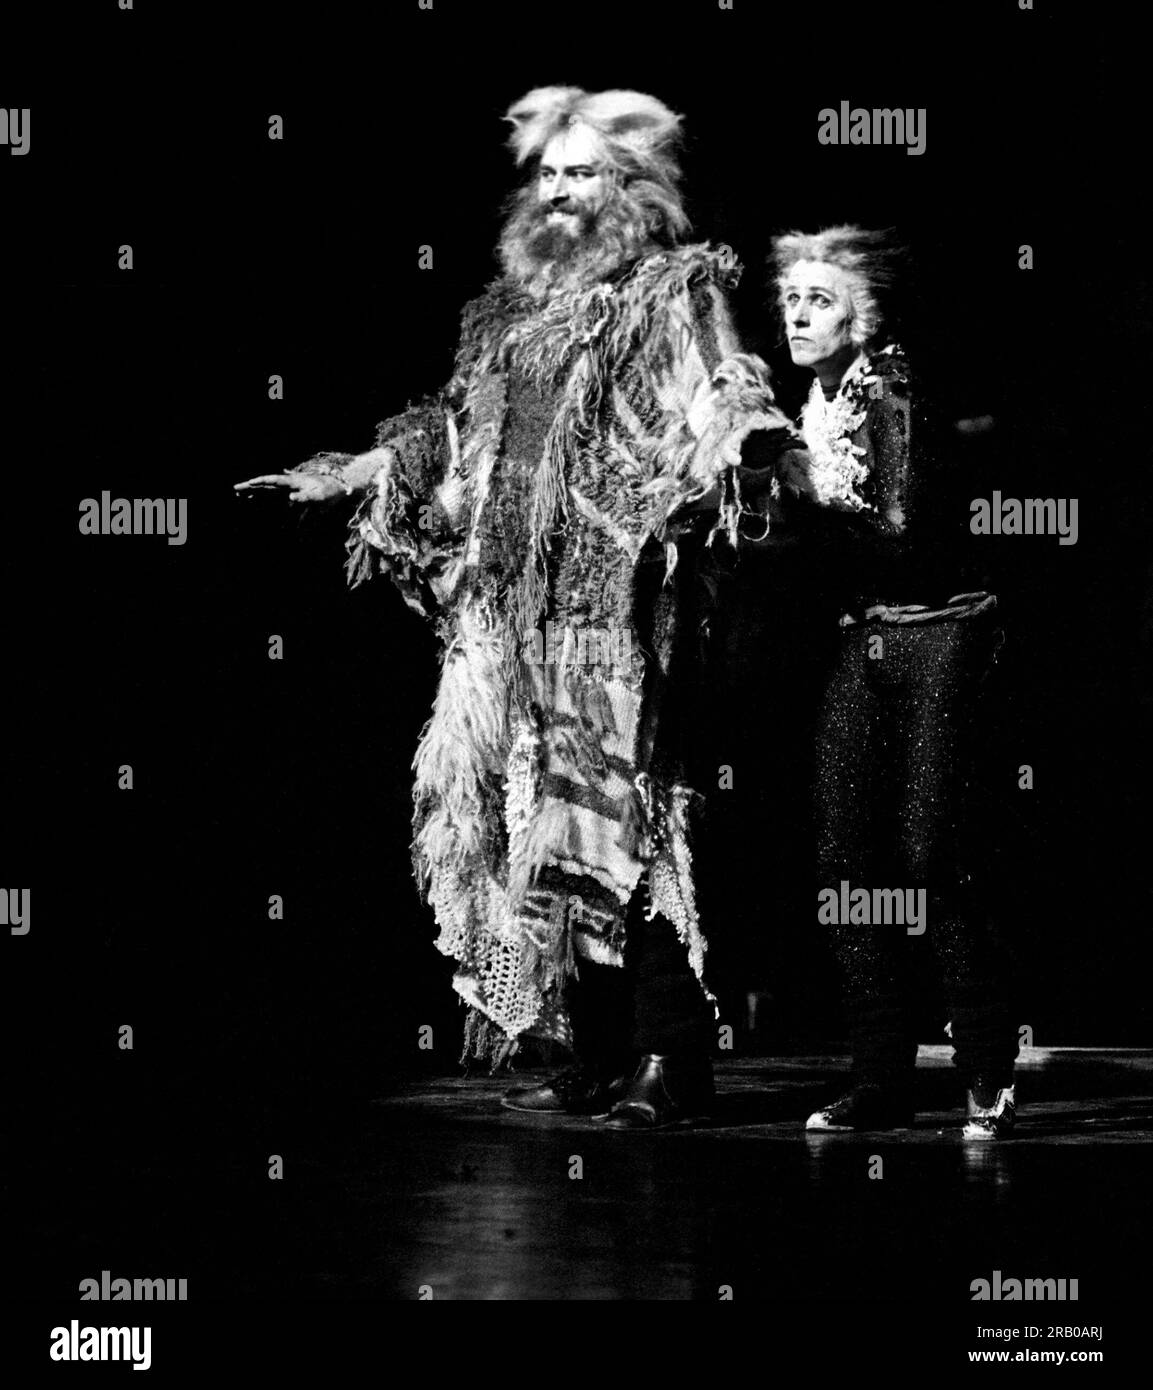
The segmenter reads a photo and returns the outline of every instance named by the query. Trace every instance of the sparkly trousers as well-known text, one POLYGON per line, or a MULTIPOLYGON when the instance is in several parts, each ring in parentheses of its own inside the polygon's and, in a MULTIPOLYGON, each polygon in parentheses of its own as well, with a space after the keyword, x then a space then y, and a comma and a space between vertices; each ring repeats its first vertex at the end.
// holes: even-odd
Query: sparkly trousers
POLYGON ((908 937, 905 926, 840 923, 827 928, 842 976, 856 1080, 902 1085, 910 1081, 917 1047, 910 1007, 910 946, 919 939, 932 953, 951 1018, 956 1065, 969 1083, 975 1077, 1010 1085, 1017 1041, 991 925, 967 866, 964 841, 982 682, 1001 636, 998 626, 986 616, 905 625, 870 622, 846 628, 825 695, 819 721, 815 792, 820 888, 926 888, 926 926, 923 938, 908 937))

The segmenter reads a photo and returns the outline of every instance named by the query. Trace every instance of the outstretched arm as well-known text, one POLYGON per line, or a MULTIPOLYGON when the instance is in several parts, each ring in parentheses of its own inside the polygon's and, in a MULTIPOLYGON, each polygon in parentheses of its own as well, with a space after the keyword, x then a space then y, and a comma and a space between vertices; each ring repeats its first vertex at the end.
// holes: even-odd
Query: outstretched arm
POLYGON ((466 490, 454 465, 452 412, 443 396, 435 396, 378 425, 376 446, 358 456, 324 451, 285 473, 260 475, 235 485, 238 492, 282 490, 291 502, 325 502, 343 496, 355 497, 358 504, 349 525, 347 572, 352 587, 380 572, 390 576, 409 605, 425 616, 434 616, 453 559, 459 552, 467 507, 466 490))
POLYGON ((289 502, 313 502, 330 500, 335 497, 366 492, 372 486, 382 470, 391 466, 395 458, 393 451, 386 446, 379 446, 360 455, 327 454, 319 456, 286 473, 259 475, 234 485, 236 491, 287 489, 289 502))

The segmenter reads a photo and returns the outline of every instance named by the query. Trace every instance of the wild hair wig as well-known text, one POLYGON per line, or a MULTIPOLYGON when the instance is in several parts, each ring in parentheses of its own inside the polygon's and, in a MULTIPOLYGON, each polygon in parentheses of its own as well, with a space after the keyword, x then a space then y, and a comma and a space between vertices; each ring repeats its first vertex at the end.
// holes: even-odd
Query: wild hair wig
POLYGON ((646 208, 651 234, 673 244, 683 238, 690 226, 679 191, 680 171, 677 155, 682 118, 655 98, 636 91, 616 89, 593 94, 575 87, 535 88, 511 106, 505 118, 513 127, 509 142, 519 166, 532 159, 539 159, 549 139, 578 124, 586 125, 598 135, 606 163, 620 185, 646 208))
POLYGON ((846 223, 814 233, 792 232, 773 238, 771 263, 779 301, 792 267, 802 261, 820 262, 836 266, 847 276, 850 303, 850 339, 857 348, 866 348, 893 328, 895 290, 907 267, 908 252, 898 241, 893 230, 868 230, 846 223))

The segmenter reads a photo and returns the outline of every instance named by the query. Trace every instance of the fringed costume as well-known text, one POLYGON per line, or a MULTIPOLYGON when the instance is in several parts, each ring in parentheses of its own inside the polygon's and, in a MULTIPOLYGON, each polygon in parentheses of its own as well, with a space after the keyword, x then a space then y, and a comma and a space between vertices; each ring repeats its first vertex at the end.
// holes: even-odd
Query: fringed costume
MULTIPOLYGON (((622 965, 627 909, 643 879, 650 909, 671 921, 699 981, 706 948, 695 904, 688 824, 693 797, 661 722, 686 612, 691 507, 707 507, 708 537, 735 538, 741 507, 741 446, 753 431, 787 438, 788 422, 776 408, 763 362, 738 351, 723 296, 738 274, 729 257, 698 244, 647 254, 608 281, 534 300, 505 277, 466 307, 453 378, 445 389, 378 427, 377 442, 395 452, 352 519, 348 571, 354 585, 376 573, 387 573, 413 608, 435 621, 444 648, 438 693, 415 757, 414 869, 439 923, 438 949, 458 962, 454 985, 469 1006, 465 1053, 499 1062, 525 1035, 572 1042, 565 987, 582 961, 622 965)), ((328 470, 344 456, 322 455, 310 465, 328 470)))

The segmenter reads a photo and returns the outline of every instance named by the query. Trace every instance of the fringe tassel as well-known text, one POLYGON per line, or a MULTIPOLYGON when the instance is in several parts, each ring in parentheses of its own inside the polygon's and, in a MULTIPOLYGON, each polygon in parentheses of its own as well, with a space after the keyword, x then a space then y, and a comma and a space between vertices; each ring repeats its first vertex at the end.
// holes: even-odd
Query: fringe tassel
POLYGON ((530 377, 540 389, 556 379, 578 348, 589 348, 610 329, 617 317, 618 307, 612 287, 600 285, 593 289, 557 297, 534 317, 530 333, 521 336, 515 327, 508 335, 503 345, 503 355, 507 361, 530 377))
POLYGON ((634 785, 625 800, 617 843, 632 858, 644 861, 651 856, 654 843, 654 814, 653 791, 650 776, 641 771, 634 780, 634 785))
POLYGON ((691 801, 700 794, 685 784, 677 784, 662 791, 658 814, 660 847, 649 871, 652 914, 658 912, 674 924, 680 942, 687 948, 691 966, 715 1012, 719 1008, 715 997, 704 984, 704 959, 708 946, 701 929, 692 879, 692 856, 688 831, 688 809, 691 801))
POLYGON ((508 835, 508 865, 507 886, 510 908, 518 911, 534 876, 531 865, 533 857, 537 852, 533 835, 541 810, 542 743, 535 725, 524 720, 518 730, 508 759, 508 772, 505 784, 505 819, 508 835))
POLYGON ((348 556, 345 567, 345 574, 348 587, 355 588, 373 577, 373 557, 371 547, 360 536, 353 536, 345 543, 348 556))
POLYGON ((415 847, 421 867, 420 882, 427 882, 437 866, 449 863, 459 870, 468 861, 483 857, 490 831, 493 792, 489 785, 489 774, 502 768, 507 737, 507 699, 500 676, 504 643, 501 630, 492 628, 483 614, 475 610, 462 610, 458 634, 445 653, 433 714, 423 730, 414 761, 415 847))
POLYGON ((508 893, 510 909, 517 911, 523 904, 525 896, 551 857, 564 858, 568 847, 561 841, 569 822, 568 808, 563 801, 555 800, 537 808, 525 835, 516 862, 510 861, 508 875, 508 893))
POLYGON ((490 1070, 493 1074, 512 1056, 520 1049, 518 1039, 511 1039, 474 1005, 468 1009, 465 1020, 462 1050, 459 1061, 468 1066, 473 1060, 490 1063, 490 1070))
POLYGON ((729 264, 727 255, 700 244, 680 248, 640 263, 640 273, 627 278, 617 289, 623 305, 605 343, 605 350, 611 360, 619 361, 638 345, 644 345, 647 355, 660 352, 667 346, 662 342, 653 342, 652 327, 658 311, 668 300, 685 294, 690 285, 701 278, 726 286, 736 285, 740 275, 739 267, 729 264))

